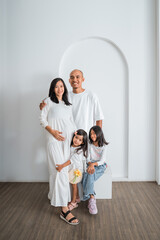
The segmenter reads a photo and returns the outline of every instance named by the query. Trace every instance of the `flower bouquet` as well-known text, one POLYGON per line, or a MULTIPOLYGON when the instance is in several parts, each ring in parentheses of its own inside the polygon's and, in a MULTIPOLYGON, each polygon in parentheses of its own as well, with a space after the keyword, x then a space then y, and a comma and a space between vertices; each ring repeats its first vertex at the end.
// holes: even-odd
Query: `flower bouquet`
POLYGON ((69 181, 71 184, 75 184, 79 183, 82 179, 82 172, 78 169, 71 169, 69 172, 69 181))

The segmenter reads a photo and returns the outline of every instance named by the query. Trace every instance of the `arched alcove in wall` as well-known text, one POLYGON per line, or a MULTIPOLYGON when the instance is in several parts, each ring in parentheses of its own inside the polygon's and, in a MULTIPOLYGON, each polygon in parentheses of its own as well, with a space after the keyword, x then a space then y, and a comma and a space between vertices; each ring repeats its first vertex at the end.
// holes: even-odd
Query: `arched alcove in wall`
POLYGON ((85 79, 83 87, 91 90, 97 94, 99 98, 104 114, 103 129, 106 140, 110 142, 108 146, 108 150, 107 163, 111 166, 113 178, 124 178, 128 177, 128 66, 125 58, 121 50, 111 41, 107 39, 98 37, 90 37, 77 42, 71 45, 64 53, 61 60, 59 68, 59 75, 65 80, 67 87, 71 90, 68 80, 69 78, 69 73, 74 69, 79 69, 83 71, 85 79))

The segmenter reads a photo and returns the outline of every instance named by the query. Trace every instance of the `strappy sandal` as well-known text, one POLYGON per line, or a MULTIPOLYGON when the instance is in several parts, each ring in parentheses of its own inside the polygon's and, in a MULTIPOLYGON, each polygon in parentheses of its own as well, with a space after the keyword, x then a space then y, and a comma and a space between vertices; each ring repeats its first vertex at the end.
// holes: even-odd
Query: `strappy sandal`
POLYGON ((78 218, 74 217, 70 218, 72 219, 67 220, 66 218, 69 213, 71 213, 69 209, 65 214, 63 211, 61 211, 60 218, 64 220, 66 222, 71 225, 77 225, 81 222, 78 220, 78 222, 71 222, 76 219, 78 218))
POLYGON ((68 207, 70 211, 78 207, 78 206, 77 202, 73 203, 74 202, 70 202, 70 205, 69 203, 68 207))

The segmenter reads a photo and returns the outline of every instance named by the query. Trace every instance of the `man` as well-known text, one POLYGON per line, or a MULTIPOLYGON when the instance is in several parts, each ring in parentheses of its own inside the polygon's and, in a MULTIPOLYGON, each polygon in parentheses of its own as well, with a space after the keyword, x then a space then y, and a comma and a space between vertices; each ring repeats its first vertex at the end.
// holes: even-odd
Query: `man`
MULTIPOLYGON (((75 69, 70 73, 70 77, 69 81, 72 87, 73 91, 69 93, 69 99, 73 106, 72 108, 73 112, 73 116, 77 129, 83 129, 88 132, 92 126, 97 125, 101 127, 102 129, 102 121, 104 118, 99 101, 96 95, 87 89, 83 89, 82 87, 82 83, 83 83, 85 79, 84 80, 83 72, 77 69, 75 69)), ((58 140, 63 141, 64 139, 61 134, 61 133, 58 134, 56 138, 58 140)), ((40 108, 42 111, 42 109, 45 105, 44 101, 40 104, 40 108)))
POLYGON ((84 81, 83 73, 79 70, 74 70, 70 73, 70 77, 69 81, 73 89, 73 90, 70 94, 70 98, 71 102, 73 105, 73 114, 74 120, 78 129, 81 128, 88 132, 93 125, 97 125, 101 127, 102 127, 102 123, 103 115, 99 102, 99 101, 96 95, 90 91, 82 88, 82 84, 84 81))

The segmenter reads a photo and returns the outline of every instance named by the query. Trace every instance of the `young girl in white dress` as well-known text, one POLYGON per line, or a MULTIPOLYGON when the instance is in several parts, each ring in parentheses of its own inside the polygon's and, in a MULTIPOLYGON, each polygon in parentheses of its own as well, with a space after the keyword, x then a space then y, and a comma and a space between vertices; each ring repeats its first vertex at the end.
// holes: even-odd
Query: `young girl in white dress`
POLYGON ((88 167, 86 172, 84 172, 82 181, 83 189, 83 200, 88 200, 89 198, 88 206, 90 215, 91 214, 97 214, 98 210, 97 209, 95 195, 94 186, 94 182, 100 178, 104 173, 106 169, 107 164, 106 163, 106 152, 107 148, 106 145, 108 145, 104 137, 102 129, 98 126, 94 126, 90 129, 89 133, 89 137, 90 143, 88 149, 88 156, 87 163, 88 167))
MULTIPOLYGON (((66 166, 69 166, 69 171, 78 169, 82 174, 84 169, 84 164, 86 163, 87 151, 87 145, 88 147, 87 138, 87 134, 84 130, 80 129, 73 134, 73 135, 71 143, 70 155, 70 159, 69 160, 62 164, 57 164, 57 171, 61 172, 66 166)), ((78 190, 78 186, 72 182, 72 199, 68 206, 70 210, 71 210, 78 207, 78 204, 80 201, 78 190)))
POLYGON ((64 168, 60 173, 56 169, 56 164, 62 164, 69 160, 70 154, 70 144, 73 134, 76 129, 72 114, 72 106, 68 100, 68 92, 66 86, 64 82, 61 78, 55 78, 51 83, 49 91, 49 97, 45 101, 47 105, 41 112, 40 120, 40 124, 46 129, 47 157, 48 161, 49 177, 49 190, 48 197, 52 205, 56 207, 62 207, 60 218, 62 214, 67 223, 74 225, 78 224, 79 222, 71 213, 68 208, 68 202, 71 200, 70 189, 68 174, 68 169, 64 168))

